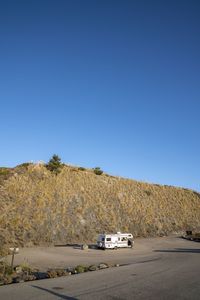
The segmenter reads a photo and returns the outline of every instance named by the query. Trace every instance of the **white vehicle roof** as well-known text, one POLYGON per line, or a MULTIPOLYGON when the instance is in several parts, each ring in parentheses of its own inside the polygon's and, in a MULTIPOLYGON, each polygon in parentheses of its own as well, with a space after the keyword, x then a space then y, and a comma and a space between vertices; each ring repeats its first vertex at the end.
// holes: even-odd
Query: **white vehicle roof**
POLYGON ((124 233, 118 232, 113 234, 109 233, 99 234, 99 237, 108 237, 117 236, 121 236, 133 238, 133 235, 130 233, 124 233))

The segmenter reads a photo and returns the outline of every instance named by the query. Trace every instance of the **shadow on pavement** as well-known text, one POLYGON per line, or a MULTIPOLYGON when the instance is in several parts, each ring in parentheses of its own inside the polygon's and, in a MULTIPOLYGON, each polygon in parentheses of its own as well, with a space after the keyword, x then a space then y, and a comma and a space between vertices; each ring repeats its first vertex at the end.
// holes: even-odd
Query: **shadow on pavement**
POLYGON ((38 286, 32 285, 31 286, 33 287, 47 292, 55 296, 57 296, 61 299, 70 300, 77 300, 79 299, 75 298, 61 294, 55 292, 49 289, 43 288, 38 286))
POLYGON ((190 249, 180 248, 176 248, 172 250, 154 250, 154 252, 159 252, 168 253, 172 252, 170 253, 200 253, 200 249, 190 249))
POLYGON ((79 244, 72 243, 74 244, 55 244, 54 247, 71 247, 76 248, 74 247, 79 248, 82 246, 79 244))
MULTIPOLYGON (((69 244, 58 244, 53 246, 56 247, 70 247, 76 249, 82 249, 82 245, 84 244, 79 244, 73 243, 75 244, 71 243, 72 244, 67 243, 69 244)), ((88 244, 88 247, 89 249, 100 250, 98 249, 96 244, 88 244)))

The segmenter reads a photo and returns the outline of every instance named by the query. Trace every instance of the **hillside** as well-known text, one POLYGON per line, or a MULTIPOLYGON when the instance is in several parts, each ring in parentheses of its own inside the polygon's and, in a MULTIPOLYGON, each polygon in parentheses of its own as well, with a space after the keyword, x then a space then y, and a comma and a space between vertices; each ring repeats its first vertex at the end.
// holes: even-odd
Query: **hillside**
POLYGON ((0 245, 15 245, 25 246, 83 241, 95 241, 97 233, 103 232, 130 231, 135 236, 145 236, 166 235, 173 232, 179 232, 186 229, 200 229, 200 194, 194 191, 175 187, 144 183, 122 178, 111 176, 107 174, 97 175, 92 170, 69 166, 65 165, 62 170, 57 176, 48 170, 41 164, 24 164, 12 169, 0 168, 0 245))

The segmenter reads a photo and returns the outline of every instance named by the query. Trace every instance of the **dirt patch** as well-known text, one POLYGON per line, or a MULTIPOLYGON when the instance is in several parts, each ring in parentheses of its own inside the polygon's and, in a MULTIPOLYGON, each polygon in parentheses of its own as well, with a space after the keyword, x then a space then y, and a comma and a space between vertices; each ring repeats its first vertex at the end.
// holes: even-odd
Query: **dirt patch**
MULTIPOLYGON (((94 249, 81 250, 81 247, 77 244, 72 246, 46 247, 25 248, 21 248, 19 252, 15 257, 14 265, 23 264, 24 262, 35 268, 42 270, 46 270, 49 268, 65 268, 70 266, 74 267, 80 264, 89 265, 104 262, 115 264, 128 264, 136 262, 144 256, 146 257, 148 254, 151 258, 155 256, 154 250, 165 247, 165 249, 169 248, 173 245, 174 241, 178 237, 165 237, 161 238, 146 238, 148 239, 140 238, 136 239, 133 249, 127 248, 128 249, 108 250, 104 251, 93 248, 94 249)), ((11 256, 7 256, 7 262, 11 261, 11 256)), ((182 239, 178 239, 178 243, 181 245, 182 239)))

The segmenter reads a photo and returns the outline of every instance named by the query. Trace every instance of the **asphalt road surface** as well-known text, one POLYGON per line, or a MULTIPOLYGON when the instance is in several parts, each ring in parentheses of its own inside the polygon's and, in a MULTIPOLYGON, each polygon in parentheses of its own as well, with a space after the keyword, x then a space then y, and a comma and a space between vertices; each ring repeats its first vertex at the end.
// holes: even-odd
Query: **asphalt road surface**
MULTIPOLYGON (((83 299, 87 300, 94 299, 111 299, 115 300, 126 299, 143 299, 147 300, 164 299, 182 299, 189 299, 193 300, 200 299, 200 244, 195 242, 185 240, 174 237, 173 238, 155 239, 148 239, 146 250, 142 254, 136 253, 134 261, 131 256, 130 264, 118 267, 76 275, 53 279, 43 280, 5 286, 0 287, 0 300, 26 300, 79 299, 83 299)), ((121 250, 114 251, 113 253, 120 252, 121 250)), ((109 255, 113 252, 109 249, 109 255)), ((126 255, 130 255, 128 251, 126 255)))

